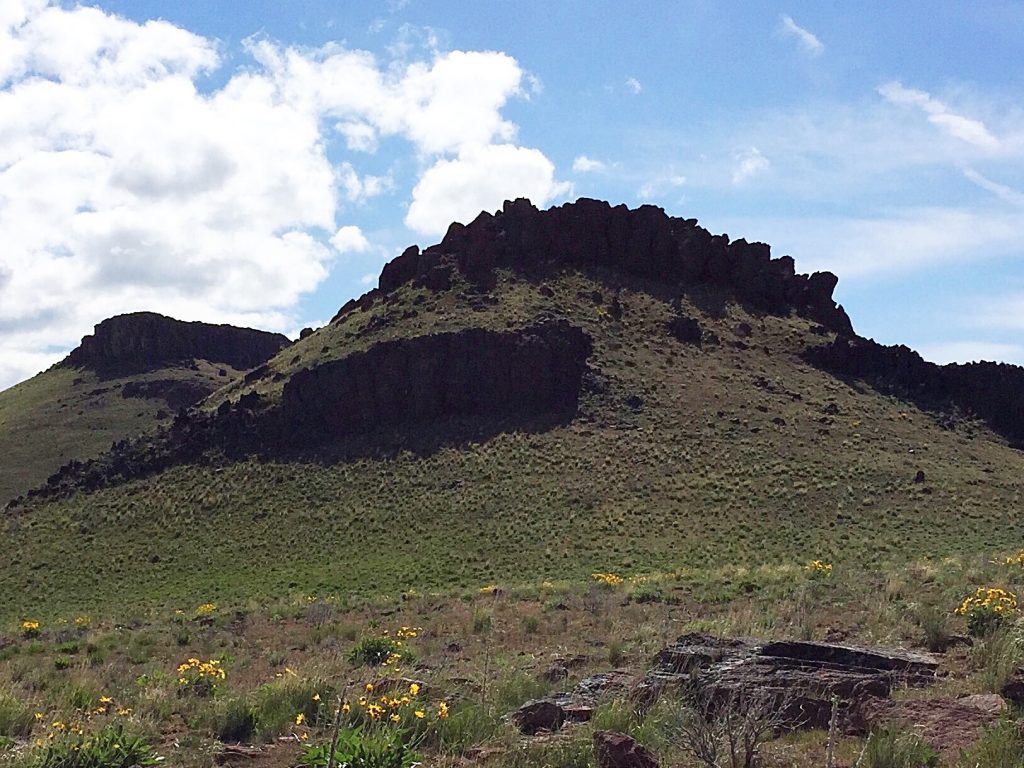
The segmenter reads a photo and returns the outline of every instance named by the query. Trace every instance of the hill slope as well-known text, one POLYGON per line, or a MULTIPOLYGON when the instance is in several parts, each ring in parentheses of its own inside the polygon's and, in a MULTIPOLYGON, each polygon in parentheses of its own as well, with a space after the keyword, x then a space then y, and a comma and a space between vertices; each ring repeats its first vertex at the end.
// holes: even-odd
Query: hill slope
MULTIPOLYGON (((89 466, 71 468, 29 502, 8 511, 6 534, 20 557, 0 569, 0 587, 10 595, 45 595, 48 611, 157 602, 236 601, 289 592, 374 592, 578 576, 597 569, 633 572, 827 559, 857 563, 991 551, 1021 538, 1021 455, 1006 444, 1019 425, 971 407, 976 391, 967 385, 908 392, 911 380, 896 374, 916 359, 925 375, 960 383, 960 374, 927 365, 908 350, 857 355, 815 351, 863 344, 831 297, 834 276, 797 276, 789 259, 769 260, 766 246, 713 238, 690 221, 584 201, 543 213, 519 201, 466 227, 454 226, 440 246, 408 252, 385 269, 379 289, 346 306, 332 322, 219 391, 159 435, 123 447, 89 466)), ((1021 371, 1007 367, 1004 386, 1012 389, 1021 371)))
POLYGON ((169 423, 174 413, 240 377, 242 371, 258 365, 289 343, 285 336, 225 326, 182 322, 151 313, 137 313, 104 320, 64 361, 45 372, 0 393, 0 453, 5 457, 0 475, 0 505, 43 482, 62 465, 73 460, 85 460, 111 448, 111 444, 169 423))

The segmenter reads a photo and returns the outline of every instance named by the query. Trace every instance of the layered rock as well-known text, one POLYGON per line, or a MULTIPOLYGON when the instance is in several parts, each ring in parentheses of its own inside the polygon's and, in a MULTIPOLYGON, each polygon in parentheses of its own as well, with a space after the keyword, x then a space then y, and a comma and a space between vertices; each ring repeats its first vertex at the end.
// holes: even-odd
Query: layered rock
POLYGON ((309 434, 342 434, 353 431, 363 432, 384 425, 407 424, 448 417, 541 412, 575 407, 592 343, 583 331, 563 321, 544 323, 517 331, 497 332, 477 328, 379 343, 368 350, 297 373, 285 384, 281 404, 281 419, 291 427, 309 434))
POLYGON ((379 292, 387 294, 412 281, 437 284, 447 282, 450 268, 455 267, 470 281, 485 285, 493 281, 495 268, 509 268, 535 277, 563 268, 603 268, 680 287, 706 283, 724 287, 739 300, 767 312, 785 314, 794 311, 842 334, 852 333, 850 319, 831 297, 838 280, 832 273, 797 274, 792 257, 771 258, 769 245, 738 240, 730 242, 728 235, 712 235, 694 220, 669 217, 662 209, 648 205, 632 210, 623 205, 612 207, 607 202, 585 199, 541 212, 526 199, 508 202, 494 215, 484 212, 468 225, 452 224, 442 242, 423 251, 414 245, 384 267, 379 280, 379 292))
POLYGON ((830 344, 808 349, 804 354, 805 359, 816 366, 836 375, 864 381, 879 391, 910 401, 923 408, 931 410, 947 410, 955 408, 968 415, 984 419, 993 430, 1007 436, 1018 448, 1024 444, 1024 368, 1007 364, 987 362, 938 366, 925 360, 917 353, 905 346, 884 346, 867 338, 838 338, 830 344))
POLYGON ((443 422, 469 416, 479 426, 494 421, 497 430, 529 426, 535 419, 574 414, 593 344, 582 330, 564 321, 549 321, 515 331, 497 332, 477 328, 382 342, 365 351, 296 373, 285 385, 280 402, 272 405, 253 392, 234 403, 226 402, 214 413, 181 412, 170 427, 153 436, 115 444, 109 453, 89 462, 71 462, 60 469, 43 488, 30 492, 30 496, 56 497, 80 489, 91 490, 152 473, 175 464, 218 454, 231 457, 301 453, 324 443, 346 441, 366 449, 366 434, 392 426, 411 432, 429 422, 431 440, 445 437, 443 422))
POLYGON ((224 325, 180 321, 151 312, 140 312, 115 316, 99 323, 92 334, 83 338, 81 344, 63 361, 64 365, 89 369, 105 374, 127 375, 155 369, 179 362, 201 359, 224 364, 243 370, 260 365, 290 343, 284 335, 224 325))

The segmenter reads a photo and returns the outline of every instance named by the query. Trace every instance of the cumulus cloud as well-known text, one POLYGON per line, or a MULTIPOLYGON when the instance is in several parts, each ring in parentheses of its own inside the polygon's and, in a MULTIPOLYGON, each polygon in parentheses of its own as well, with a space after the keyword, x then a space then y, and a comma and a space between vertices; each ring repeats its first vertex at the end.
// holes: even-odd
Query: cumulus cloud
POLYGON ((1000 142, 988 129, 983 122, 955 113, 944 103, 934 98, 928 93, 924 91, 905 87, 897 80, 878 86, 878 93, 887 101, 895 105, 916 107, 925 113, 929 122, 956 138, 980 148, 992 150, 999 148, 1000 142))
POLYGON ((283 329, 296 326, 295 303, 323 281, 336 254, 362 252, 369 246, 359 227, 336 221, 346 206, 362 206, 393 188, 393 178, 361 172, 356 164, 389 136, 403 139, 424 171, 413 193, 407 216, 419 231, 442 231, 447 219, 476 215, 470 208, 495 207, 505 197, 529 195, 542 204, 565 190, 541 151, 515 146, 516 126, 501 114, 509 99, 521 97, 524 74, 515 59, 501 52, 429 51, 423 60, 385 60, 332 42, 318 49, 301 49, 254 37, 243 46, 253 61, 229 73, 218 88, 200 91, 200 78, 224 66, 219 44, 163 21, 136 23, 91 7, 65 7, 40 0, 10 0, 0 6, 0 266, 0 388, 59 358, 100 320, 115 313, 147 309, 179 317, 283 329), (346 161, 331 161, 331 149, 349 151, 346 161))
POLYGON ((538 150, 505 144, 471 148, 461 152, 457 158, 440 160, 425 172, 413 190, 413 200, 405 220, 410 228, 427 235, 442 235, 452 221, 470 222, 481 210, 497 210, 507 198, 528 197, 536 205, 541 206, 572 191, 570 185, 555 180, 553 164, 538 150))
POLYGON ((630 77, 625 80, 625 85, 628 90, 635 95, 641 93, 643 89, 642 84, 635 77, 630 77))
POLYGON ((590 158, 584 155, 580 155, 573 160, 572 171, 581 173, 594 172, 602 172, 607 170, 607 164, 599 160, 590 158))
POLYGON ((330 238, 330 242, 339 253, 347 253, 354 252, 359 253, 368 251, 371 247, 369 242, 359 227, 354 225, 347 225, 338 229, 336 233, 330 238))
POLYGON ((751 147, 734 155, 734 166, 732 180, 734 184, 740 184, 768 170, 771 162, 755 147, 751 147))
POLYGON ((788 15, 781 16, 781 31, 785 35, 796 39, 804 53, 812 57, 820 56, 824 51, 825 47, 818 38, 818 37, 806 29, 800 26, 788 15))

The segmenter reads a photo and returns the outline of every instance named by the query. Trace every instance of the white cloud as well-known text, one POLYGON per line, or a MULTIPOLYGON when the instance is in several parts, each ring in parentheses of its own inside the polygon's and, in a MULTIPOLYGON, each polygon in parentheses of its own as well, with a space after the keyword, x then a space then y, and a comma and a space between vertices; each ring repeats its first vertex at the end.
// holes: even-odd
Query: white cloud
POLYGON ((625 80, 625 85, 628 90, 635 95, 641 93, 643 89, 642 85, 635 77, 630 77, 625 80))
POLYGON ((579 173, 598 172, 606 171, 608 167, 607 164, 599 160, 590 158, 584 155, 580 155, 573 160, 572 170, 579 173))
POLYGON ((424 234, 442 235, 452 221, 469 222, 482 210, 497 210, 507 198, 528 197, 536 205, 541 206, 571 191, 570 185, 554 180, 554 165, 540 151, 506 144, 467 149, 456 158, 440 160, 425 172, 413 190, 413 200, 405 220, 409 227, 424 234))
POLYGON ((498 206, 506 196, 528 195, 541 204, 566 190, 554 178, 554 168, 539 150, 515 146, 516 126, 501 114, 509 99, 522 97, 523 72, 516 60, 501 52, 439 51, 432 33, 423 60, 411 59, 412 42, 404 46, 401 59, 387 61, 333 42, 314 50, 279 45, 267 39, 247 39, 245 49, 255 61, 226 74, 222 86, 200 93, 197 79, 223 66, 219 44, 160 20, 139 24, 94 8, 51 6, 41 0, 0 1, 0 327, 0 387, 4 387, 73 346, 98 321, 115 313, 147 309, 185 318, 282 329, 295 327, 295 302, 322 282, 336 253, 369 247, 357 226, 337 223, 341 204, 362 204, 394 188, 392 176, 367 174, 354 164, 390 136, 406 141, 423 171, 407 214, 421 228, 436 232, 474 207, 498 206), (329 147, 356 153, 341 162, 328 160, 329 147))
POLYGON ((991 180, 980 173, 972 169, 965 169, 963 172, 966 178, 978 186, 992 193, 1005 202, 1018 207, 1024 207, 1024 193, 1010 187, 991 180))
POLYGON ((951 363, 963 363, 987 361, 999 361, 1020 364, 1024 363, 1024 347, 1016 344, 972 340, 968 341, 934 342, 922 345, 918 351, 924 359, 941 365, 951 363))
POLYGON ((683 186, 686 182, 686 177, 678 174, 670 174, 665 176, 661 176, 647 181, 638 189, 637 196, 642 200, 646 200, 678 187, 683 186))
POLYGON ((330 242, 339 253, 357 253, 366 252, 371 247, 369 242, 359 227, 354 225, 347 225, 338 229, 336 233, 330 238, 330 242))
POLYGON ((951 208, 907 208, 876 216, 852 217, 788 217, 775 219, 741 218, 716 220, 714 226, 730 232, 742 232, 746 239, 772 243, 775 253, 792 253, 800 271, 831 270, 845 282, 888 277, 947 264, 998 258, 1019 253, 1020 215, 1016 212, 951 208))
POLYGON ((734 167, 732 175, 733 184, 740 184, 767 171, 771 164, 769 160, 755 147, 751 147, 734 155, 734 167))
POLYGON ((922 110, 927 116, 927 120, 952 136, 977 147, 991 150, 999 147, 1000 142, 987 128, 983 122, 954 113, 946 104, 934 98, 925 91, 907 88, 896 80, 877 87, 878 93, 890 103, 902 106, 913 106, 922 110))
POLYGON ((781 16, 781 29, 784 35, 795 38, 804 52, 811 57, 816 57, 821 55, 824 51, 825 46, 821 42, 813 33, 801 27, 788 15, 781 16))

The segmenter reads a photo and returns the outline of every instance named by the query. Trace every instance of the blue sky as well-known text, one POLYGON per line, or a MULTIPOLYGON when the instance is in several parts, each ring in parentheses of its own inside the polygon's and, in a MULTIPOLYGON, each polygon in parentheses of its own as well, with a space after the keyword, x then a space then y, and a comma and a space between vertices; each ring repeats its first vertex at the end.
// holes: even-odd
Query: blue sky
POLYGON ((1024 3, 821 3, 425 2, 149 2, 138 0, 54 4, 39 0, 0 0, 0 243, 0 382, 0 388, 31 375, 64 355, 97 321, 117 312, 151 309, 187 319, 240 323, 289 332, 328 320, 342 303, 371 287, 382 264, 408 245, 436 243, 447 224, 522 194, 546 206, 585 196, 636 205, 649 202, 736 238, 769 242, 775 255, 792 254, 800 270, 831 269, 841 278, 837 294, 860 333, 887 343, 906 343, 936 361, 987 359, 1024 363, 1024 245, 1024 3))

